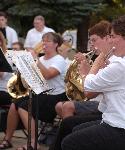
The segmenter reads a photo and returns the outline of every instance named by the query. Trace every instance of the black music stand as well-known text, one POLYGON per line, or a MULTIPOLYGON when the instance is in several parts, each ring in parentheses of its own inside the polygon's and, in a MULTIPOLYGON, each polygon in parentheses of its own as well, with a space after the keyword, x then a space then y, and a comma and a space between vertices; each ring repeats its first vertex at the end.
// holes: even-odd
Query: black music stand
POLYGON ((0 49, 0 72, 13 72, 12 68, 6 59, 4 54, 1 48, 0 49))

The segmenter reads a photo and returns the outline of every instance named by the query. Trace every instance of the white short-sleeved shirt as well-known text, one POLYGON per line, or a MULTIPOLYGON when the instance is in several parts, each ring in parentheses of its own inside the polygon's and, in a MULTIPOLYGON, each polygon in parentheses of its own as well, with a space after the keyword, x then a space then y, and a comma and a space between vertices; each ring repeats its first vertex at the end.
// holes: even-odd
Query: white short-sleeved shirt
POLYGON ((57 69, 60 73, 60 74, 53 78, 48 80, 47 81, 48 84, 50 89, 53 88, 51 89, 55 89, 51 92, 50 93, 50 94, 55 95, 60 94, 64 92, 65 92, 65 86, 64 79, 66 71, 66 64, 65 60, 62 56, 58 55, 57 55, 53 57, 48 60, 46 60, 45 61, 44 56, 40 57, 40 60, 43 65, 47 68, 53 67, 53 68, 57 69))
POLYGON ((0 91, 3 91, 8 92, 7 87, 8 80, 12 77, 12 73, 10 73, 4 72, 4 76, 3 74, 2 80, 0 77, 0 91))
POLYGON ((68 69, 70 65, 72 62, 73 61, 68 58, 65 59, 67 65, 67 69, 68 69))
POLYGON ((112 56, 111 60, 109 65, 103 69, 100 69, 96 75, 92 74, 88 74, 85 79, 84 86, 85 90, 87 91, 98 92, 102 92, 103 94, 103 104, 105 104, 103 111, 102 120, 108 124, 114 127, 123 128, 125 129, 125 57, 121 58, 121 57, 112 56))
POLYGON ((54 30, 45 26, 42 32, 37 31, 35 28, 29 30, 26 37, 24 45, 25 48, 33 48, 42 40, 42 36, 46 33, 50 32, 54 32, 54 30))
POLYGON ((18 42, 18 36, 15 30, 12 28, 8 26, 6 26, 5 30, 6 28, 6 32, 7 44, 7 48, 12 48, 12 43, 18 42))

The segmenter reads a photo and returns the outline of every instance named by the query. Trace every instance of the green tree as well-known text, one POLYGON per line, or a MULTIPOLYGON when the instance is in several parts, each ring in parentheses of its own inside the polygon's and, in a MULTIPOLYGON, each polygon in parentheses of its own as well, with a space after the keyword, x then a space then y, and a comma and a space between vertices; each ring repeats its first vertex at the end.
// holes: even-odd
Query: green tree
POLYGON ((101 4, 102 0, 55 0, 26 0, 28 1, 22 0, 18 0, 15 5, 14 5, 7 10, 8 13, 12 16, 18 16, 18 19, 19 17, 21 23, 26 30, 27 28, 26 26, 30 27, 32 26, 28 23, 32 24, 33 17, 36 15, 41 14, 46 17, 47 23, 46 21, 47 25, 48 25, 55 29, 56 33, 57 32, 63 33, 66 29, 77 29, 78 33, 77 34, 77 44, 78 50, 86 50, 87 46, 88 30, 89 26, 90 14, 91 16, 92 12, 96 12, 101 11, 104 5, 101 4))
POLYGON ((2 10, 6 10, 11 17, 11 21, 13 25, 15 23, 18 28, 17 29, 20 34, 20 35, 25 37, 27 30, 31 28, 33 19, 34 16, 39 14, 43 15, 46 19, 46 24, 51 27, 55 29, 56 33, 57 32, 63 33, 65 30, 70 29, 77 29, 77 47, 79 51, 84 51, 87 49, 88 33, 88 28, 99 20, 104 19, 112 20, 112 18, 115 18, 119 13, 119 15, 124 12, 124 0, 12 0, 14 1, 8 0, 0 0, 2 2, 0 5, 0 9, 2 10))

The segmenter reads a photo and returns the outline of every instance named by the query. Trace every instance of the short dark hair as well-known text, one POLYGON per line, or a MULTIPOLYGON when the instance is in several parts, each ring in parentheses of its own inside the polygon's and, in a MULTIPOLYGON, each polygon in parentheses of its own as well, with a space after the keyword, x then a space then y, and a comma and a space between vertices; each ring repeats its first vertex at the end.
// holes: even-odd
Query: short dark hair
POLYGON ((121 16, 116 19, 112 21, 112 28, 114 32, 118 35, 125 36, 125 15, 124 15, 122 16, 121 16))
POLYGON ((101 38, 105 37, 105 36, 110 34, 111 32, 111 23, 109 21, 103 20, 101 21, 100 22, 96 24, 92 27, 89 29, 89 36, 93 35, 94 34, 95 34, 101 37, 101 38))
POLYGON ((0 16, 2 16, 6 18, 7 20, 7 14, 4 12, 0 11, 0 16))

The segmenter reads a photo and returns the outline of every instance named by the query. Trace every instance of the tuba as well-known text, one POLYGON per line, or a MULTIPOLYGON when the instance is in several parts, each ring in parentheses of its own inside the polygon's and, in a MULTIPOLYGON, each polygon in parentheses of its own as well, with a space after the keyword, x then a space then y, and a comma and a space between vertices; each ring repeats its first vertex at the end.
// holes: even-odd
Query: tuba
POLYGON ((22 83, 21 74, 18 72, 12 76, 9 80, 7 84, 8 93, 10 94, 13 99, 14 97, 14 100, 16 100, 22 97, 24 97, 28 95, 29 95, 29 91, 28 88, 24 87, 24 83, 23 85, 24 80, 22 83))
MULTIPOLYGON (((87 99, 84 94, 83 85, 83 79, 79 73, 78 68, 78 62, 75 60, 73 60, 68 69, 66 73, 65 80, 64 80, 66 84, 66 94, 69 100, 73 100, 82 101, 88 100, 87 99)), ((93 55, 94 57, 95 51, 91 51, 89 52, 85 54, 84 54, 89 62, 89 63, 91 66, 93 62, 92 59, 93 55)))

